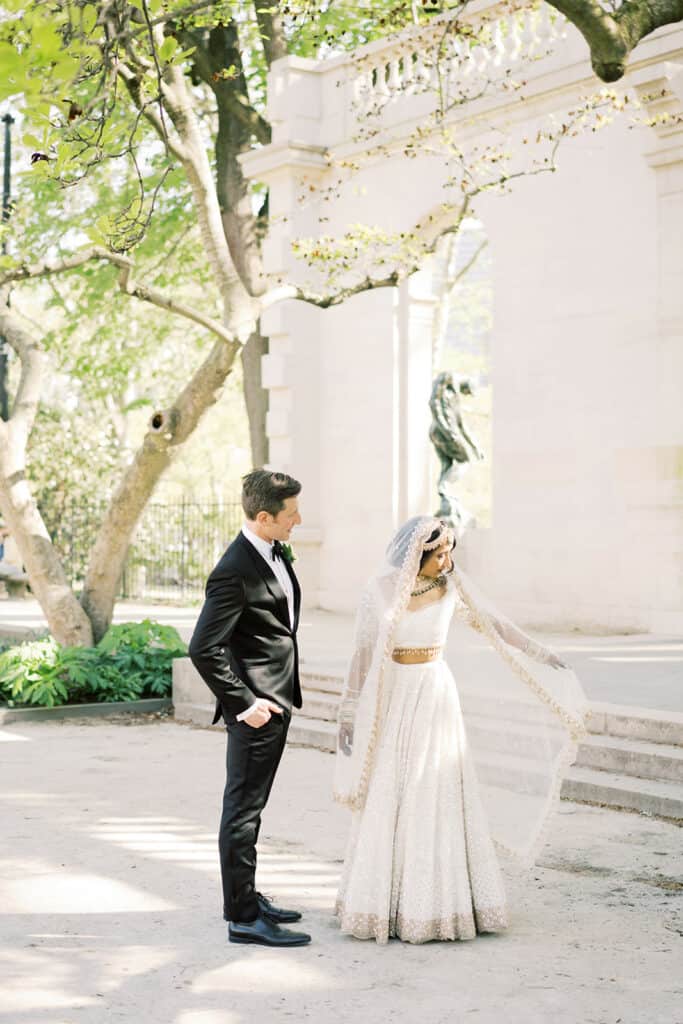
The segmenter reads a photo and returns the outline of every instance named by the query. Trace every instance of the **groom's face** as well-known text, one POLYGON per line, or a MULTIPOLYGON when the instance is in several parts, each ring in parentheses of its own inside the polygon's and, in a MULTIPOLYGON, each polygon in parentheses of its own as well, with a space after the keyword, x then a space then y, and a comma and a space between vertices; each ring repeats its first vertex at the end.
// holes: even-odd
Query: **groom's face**
POLYGON ((285 499, 284 506, 275 517, 266 513, 262 514, 268 519, 262 524, 268 537, 272 541, 277 540, 283 542, 288 542, 293 528, 301 523, 297 497, 285 499))

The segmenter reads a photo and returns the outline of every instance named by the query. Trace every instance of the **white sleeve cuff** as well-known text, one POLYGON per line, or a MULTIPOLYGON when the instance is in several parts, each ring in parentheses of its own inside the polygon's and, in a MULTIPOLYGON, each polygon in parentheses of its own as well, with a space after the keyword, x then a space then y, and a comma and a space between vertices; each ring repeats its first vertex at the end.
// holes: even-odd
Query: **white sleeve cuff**
POLYGON ((236 716, 236 721, 242 721, 246 718, 251 715, 254 710, 258 707, 258 701, 256 701, 247 709, 236 716))

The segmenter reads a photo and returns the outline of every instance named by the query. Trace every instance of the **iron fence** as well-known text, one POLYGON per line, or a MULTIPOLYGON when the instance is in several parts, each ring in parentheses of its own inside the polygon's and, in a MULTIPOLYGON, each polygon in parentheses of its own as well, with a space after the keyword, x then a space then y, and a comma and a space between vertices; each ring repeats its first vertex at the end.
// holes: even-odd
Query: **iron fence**
MULTIPOLYGON (((201 598, 206 578, 229 542, 239 530, 243 517, 240 503, 236 500, 224 502, 184 501, 172 504, 152 503, 147 506, 139 523, 128 552, 120 585, 119 597, 147 600, 201 598)), ((94 503, 64 503, 59 508, 41 509, 53 542, 60 554, 73 587, 79 588, 84 578, 90 552, 105 511, 105 506, 94 503)))

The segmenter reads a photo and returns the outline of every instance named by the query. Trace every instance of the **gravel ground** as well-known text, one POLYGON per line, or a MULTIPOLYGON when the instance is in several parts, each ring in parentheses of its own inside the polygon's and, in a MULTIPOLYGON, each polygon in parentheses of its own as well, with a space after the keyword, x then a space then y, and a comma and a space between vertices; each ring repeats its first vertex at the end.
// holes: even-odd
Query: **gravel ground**
POLYGON ((346 813, 329 801, 332 758, 317 751, 293 748, 286 753, 264 820, 259 865, 259 887, 285 904, 300 906, 315 942, 305 949, 275 950, 228 945, 221 916, 215 834, 223 780, 224 734, 180 725, 162 716, 143 720, 122 716, 121 720, 15 724, 0 730, 3 847, 0 871, 0 1024, 253 1024, 305 1020, 317 1024, 400 1020, 409 1024, 531 1024, 683 1024, 683 872, 680 828, 649 818, 563 803, 538 867, 523 875, 506 871, 514 924, 506 936, 482 936, 471 942, 408 946, 394 940, 385 948, 341 936, 330 914, 345 841, 346 813))

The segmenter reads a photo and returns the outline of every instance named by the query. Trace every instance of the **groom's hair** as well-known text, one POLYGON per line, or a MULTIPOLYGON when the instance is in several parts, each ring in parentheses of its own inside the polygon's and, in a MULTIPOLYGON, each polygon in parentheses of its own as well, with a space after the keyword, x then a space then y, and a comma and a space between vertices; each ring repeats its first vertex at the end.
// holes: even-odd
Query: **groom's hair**
POLYGON ((301 484, 294 478, 286 474, 263 469, 256 469, 243 477, 242 498, 242 505, 246 518, 253 521, 261 510, 275 516, 283 509, 285 500, 298 495, 301 490, 301 484))

